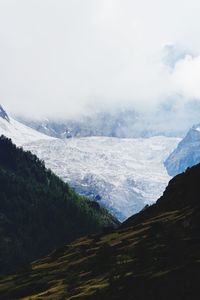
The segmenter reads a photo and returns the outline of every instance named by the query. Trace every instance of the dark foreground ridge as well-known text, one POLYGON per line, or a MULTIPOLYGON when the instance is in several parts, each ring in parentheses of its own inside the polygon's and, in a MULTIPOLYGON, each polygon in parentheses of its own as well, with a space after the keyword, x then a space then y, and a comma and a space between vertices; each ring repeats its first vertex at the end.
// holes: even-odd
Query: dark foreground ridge
POLYGON ((163 196, 155 204, 129 219, 117 230, 98 235, 89 235, 77 240, 70 244, 31 264, 29 268, 15 275, 4 277, 0 280, 0 299, 38 299, 56 300, 73 299, 110 300, 114 299, 121 300, 161 300, 167 300, 171 299, 180 300, 197 300, 200 296, 199 280, 200 276, 200 164, 171 180, 163 196))
POLYGON ((0 273, 12 272, 38 258, 73 240, 86 234, 100 232, 106 226, 113 226, 118 224, 117 220, 110 215, 106 210, 100 207, 97 203, 79 195, 73 192, 70 187, 50 171, 46 169, 44 163, 35 156, 18 148, 8 138, 0 137, 0 273))

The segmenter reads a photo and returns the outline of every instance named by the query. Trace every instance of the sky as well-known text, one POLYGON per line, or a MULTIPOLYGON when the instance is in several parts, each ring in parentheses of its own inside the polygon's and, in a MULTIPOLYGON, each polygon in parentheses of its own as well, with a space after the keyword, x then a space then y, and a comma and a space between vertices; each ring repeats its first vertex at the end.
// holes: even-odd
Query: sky
POLYGON ((141 111, 150 111, 172 99, 179 99, 178 105, 183 105, 188 102, 200 99, 200 4, 200 0, 136 0, 0 0, 0 103, 13 114, 20 114, 33 117, 41 116, 67 118, 89 113, 93 111, 123 108, 131 108, 141 111))

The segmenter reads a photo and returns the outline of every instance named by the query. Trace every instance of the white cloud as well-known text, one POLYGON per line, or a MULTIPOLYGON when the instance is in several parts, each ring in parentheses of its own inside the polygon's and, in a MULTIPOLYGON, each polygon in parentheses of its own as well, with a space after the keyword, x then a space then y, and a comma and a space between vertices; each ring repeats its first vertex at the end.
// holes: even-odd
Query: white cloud
POLYGON ((190 55, 186 55, 183 59, 179 60, 176 64, 171 77, 172 83, 174 87, 175 91, 176 91, 180 94, 189 99, 200 99, 200 56, 194 57, 190 55))
POLYGON ((0 0, 0 100, 10 111, 18 113, 63 116, 75 115, 88 110, 98 108, 110 108, 118 106, 131 106, 143 109, 150 109, 165 99, 179 93, 188 98, 200 98, 198 87, 198 58, 180 57, 173 70, 169 66, 163 65, 163 50, 166 45, 177 45, 181 52, 199 54, 200 50, 199 30, 200 26, 199 12, 200 4, 199 0, 168 0, 137 1, 132 0, 11 0, 0 0))

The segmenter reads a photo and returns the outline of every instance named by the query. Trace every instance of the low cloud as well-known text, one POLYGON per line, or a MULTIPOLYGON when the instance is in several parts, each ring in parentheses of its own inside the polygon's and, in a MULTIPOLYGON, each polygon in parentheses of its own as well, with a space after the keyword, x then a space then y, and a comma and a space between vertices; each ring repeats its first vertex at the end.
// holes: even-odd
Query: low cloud
POLYGON ((200 24, 199 16, 200 4, 198 0, 184 1, 176 0, 172 1, 158 0, 147 1, 119 0, 66 0, 17 0, 2 0, 0 4, 0 102, 10 111, 14 114, 22 114, 33 117, 41 116, 54 117, 73 117, 99 110, 110 110, 120 108, 131 108, 141 111, 154 111, 163 103, 178 96, 183 99, 183 103, 196 99, 200 99, 199 77, 200 69, 200 41, 198 41, 200 24))
POLYGON ((184 58, 176 62, 174 69, 171 75, 171 81, 175 91, 183 96, 188 99, 200 99, 200 56, 194 57, 190 55, 186 55, 184 58))

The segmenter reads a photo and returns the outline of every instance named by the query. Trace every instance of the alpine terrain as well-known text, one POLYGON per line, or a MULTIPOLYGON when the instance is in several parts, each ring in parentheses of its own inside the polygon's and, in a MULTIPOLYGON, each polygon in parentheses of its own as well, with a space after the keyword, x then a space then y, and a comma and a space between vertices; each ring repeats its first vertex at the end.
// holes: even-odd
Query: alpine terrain
POLYGON ((199 163, 200 161, 200 125, 195 125, 189 130, 187 134, 165 161, 164 164, 170 176, 173 176, 182 172, 186 170, 187 168, 199 163))
POLYGON ((33 141, 42 140, 50 140, 53 138, 51 138, 46 135, 36 131, 25 125, 8 116, 7 112, 5 111, 1 105, 0 106, 0 134, 12 139, 15 144, 21 146, 25 144, 33 141))
POLYGON ((145 205, 153 203, 162 193, 170 178, 164 167, 163 162, 176 146, 180 139, 171 137, 162 136, 158 136, 146 138, 135 138, 127 139, 108 137, 91 137, 67 139, 61 139, 50 137, 34 130, 8 117, 9 120, 0 117, 0 133, 12 138, 13 142, 19 145, 37 155, 40 159, 45 161, 46 165, 65 181, 69 183, 75 191, 95 199, 107 208, 122 221, 128 217, 142 209, 145 205))
POLYGON ((30 127, 40 132, 53 137, 65 139, 66 138, 78 137, 101 136, 124 138, 143 138, 155 136, 160 136, 182 137, 191 125, 198 119, 200 108, 197 104, 194 108, 193 106, 188 104, 186 108, 189 116, 184 119, 184 126, 181 116, 176 111, 175 107, 177 106, 176 99, 170 102, 171 107, 166 102, 154 112, 139 112, 132 109, 115 109, 106 111, 92 112, 85 115, 84 114, 73 118, 68 117, 61 119, 39 118, 39 116, 35 119, 27 118, 23 116, 16 116, 17 120, 30 127), (176 121, 177 117, 179 122, 176 121))
POLYGON ((77 191, 82 194, 94 198, 105 206, 122 221, 126 218, 142 209, 147 204, 153 203, 162 193, 167 184, 170 179, 162 162, 176 146, 179 140, 178 138, 164 137, 158 137, 135 139, 126 139, 103 137, 98 137, 78 138, 61 140, 43 141, 34 142, 24 145, 24 149, 29 150, 34 153, 41 159, 45 161, 47 166, 67 182, 77 191))
POLYGON ((70 241, 89 233, 100 232, 105 227, 111 227, 116 226, 120 223, 114 218, 104 209, 100 207, 97 203, 77 194, 70 189, 70 187, 49 170, 45 168, 44 163, 29 152, 25 152, 21 149, 16 147, 9 139, 2 137, 0 139, 0 273, 4 273, 17 270, 20 267, 25 267, 27 263, 48 253, 70 241))
POLYGON ((146 299, 153 300, 161 299, 166 300, 173 299, 194 300, 199 298, 200 256, 200 165, 196 165, 186 172, 177 176, 171 180, 162 197, 153 205, 127 220, 119 229, 102 235, 90 235, 75 241, 71 244, 59 249, 45 257, 31 264, 29 269, 22 271, 17 274, 5 277, 0 280, 0 295, 3 300, 12 299, 43 299, 47 300, 56 299, 70 300, 74 299, 109 300, 142 300, 146 299))

